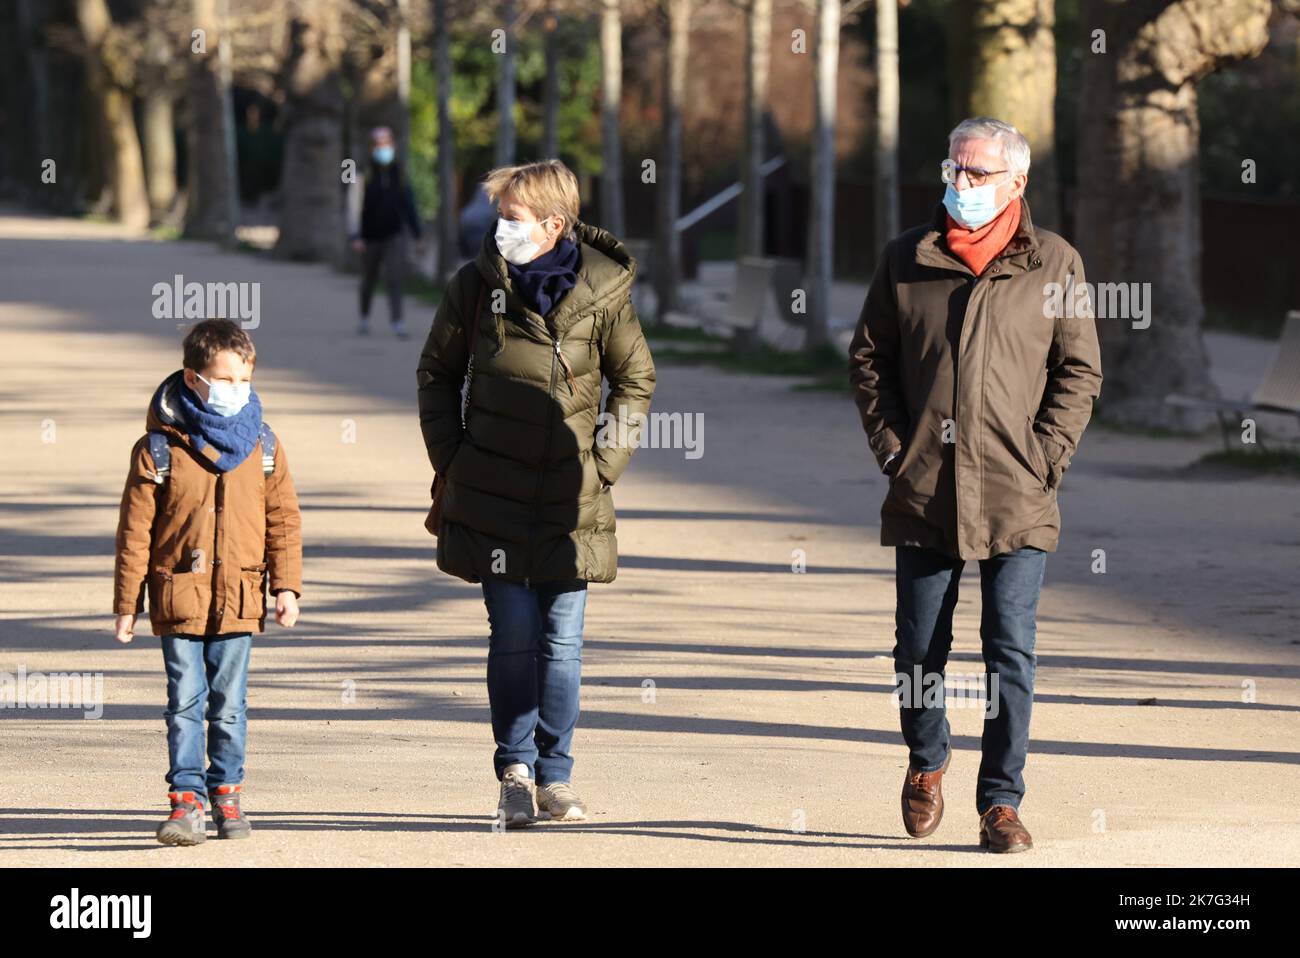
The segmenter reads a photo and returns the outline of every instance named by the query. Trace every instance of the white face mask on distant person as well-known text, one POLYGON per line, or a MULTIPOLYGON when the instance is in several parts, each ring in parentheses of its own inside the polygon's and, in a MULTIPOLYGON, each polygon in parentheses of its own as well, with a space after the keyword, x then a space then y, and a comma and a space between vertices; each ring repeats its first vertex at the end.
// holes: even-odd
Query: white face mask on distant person
POLYGON ((496 244, 502 255, 507 261, 516 265, 523 265, 537 256, 542 245, 529 239, 539 222, 521 222, 498 217, 495 235, 496 244))

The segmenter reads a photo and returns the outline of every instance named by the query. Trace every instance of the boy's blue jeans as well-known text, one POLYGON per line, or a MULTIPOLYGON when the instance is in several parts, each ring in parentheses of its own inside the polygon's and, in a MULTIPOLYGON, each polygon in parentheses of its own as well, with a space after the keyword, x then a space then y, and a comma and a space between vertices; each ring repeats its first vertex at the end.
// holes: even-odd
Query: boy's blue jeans
POLYGON ((587 584, 584 580, 538 583, 531 586, 498 579, 485 579, 482 584, 490 628, 487 678, 492 728, 496 746, 494 765, 498 780, 506 766, 520 762, 529 767, 538 786, 570 781, 573 759, 569 752, 579 713, 581 651, 587 584))
MULTIPOLYGON (((1035 671, 1036 613, 1048 553, 1032 546, 980 560, 981 593, 981 640, 989 705, 983 724, 981 758, 976 790, 976 808, 981 815, 994 805, 1003 804, 1018 809, 1025 790, 1022 773, 1026 761, 1035 671)), ((958 596, 958 582, 965 562, 934 550, 915 547, 896 548, 896 644, 894 649, 895 675, 902 674, 915 686, 916 666, 938 691, 932 703, 900 707, 902 732, 909 749, 911 765, 922 771, 941 769, 949 750, 950 729, 944 705, 943 675, 953 639, 952 619, 958 596)))
POLYGON ((246 692, 252 633, 207 636, 167 635, 160 637, 167 676, 167 709, 164 714, 168 731, 169 769, 166 779, 172 791, 191 791, 209 808, 208 795, 222 785, 243 784, 246 740, 246 692), (210 763, 204 775, 205 750, 210 763))

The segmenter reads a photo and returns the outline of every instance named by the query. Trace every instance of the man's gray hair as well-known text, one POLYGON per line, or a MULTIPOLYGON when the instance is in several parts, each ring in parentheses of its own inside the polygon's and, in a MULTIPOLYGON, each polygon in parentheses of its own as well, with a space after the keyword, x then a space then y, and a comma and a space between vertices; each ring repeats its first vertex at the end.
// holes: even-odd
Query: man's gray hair
POLYGON ((955 144, 968 139, 990 139, 998 143, 1007 168, 1013 173, 1027 173, 1029 169, 1031 153, 1029 144, 1025 137, 1011 124, 991 117, 975 117, 962 120, 951 132, 948 138, 950 155, 955 144))

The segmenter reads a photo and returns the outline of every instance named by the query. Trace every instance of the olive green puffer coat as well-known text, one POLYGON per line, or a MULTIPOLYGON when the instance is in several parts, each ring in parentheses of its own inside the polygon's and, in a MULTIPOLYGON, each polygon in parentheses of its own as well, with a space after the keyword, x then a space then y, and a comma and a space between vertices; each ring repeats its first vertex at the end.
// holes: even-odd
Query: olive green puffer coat
POLYGON ((473 583, 490 577, 527 582, 567 580, 612 581, 616 576, 617 552, 612 486, 622 474, 636 445, 638 419, 647 416, 655 383, 655 366, 629 297, 637 265, 622 244, 605 230, 578 222, 574 229, 581 248, 577 282, 543 318, 516 294, 492 234, 489 230, 475 262, 464 265, 450 281, 425 344, 417 370, 421 429, 431 465, 446 481, 436 557, 439 569, 473 583), (467 366, 466 337, 481 290, 483 306, 473 350, 472 380, 462 429, 461 389, 467 366), (610 384, 601 412, 602 378, 610 384))

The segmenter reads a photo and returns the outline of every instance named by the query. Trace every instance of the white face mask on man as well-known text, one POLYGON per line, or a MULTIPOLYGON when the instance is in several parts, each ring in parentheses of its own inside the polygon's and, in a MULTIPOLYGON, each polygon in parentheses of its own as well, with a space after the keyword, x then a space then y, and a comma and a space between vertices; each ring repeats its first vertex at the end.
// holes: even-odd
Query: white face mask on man
POLYGON ((496 244, 503 257, 509 262, 518 265, 522 265, 534 259, 541 248, 541 244, 530 239, 533 232, 540 224, 536 221, 526 222, 516 221, 498 217, 495 235, 496 244))

